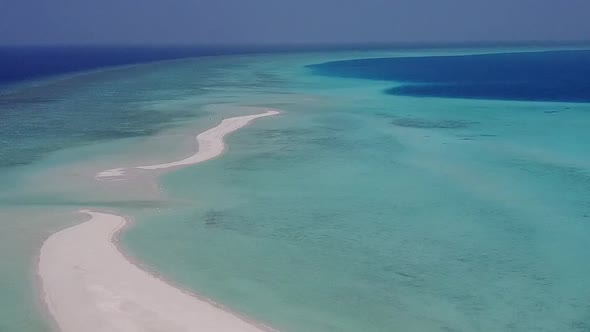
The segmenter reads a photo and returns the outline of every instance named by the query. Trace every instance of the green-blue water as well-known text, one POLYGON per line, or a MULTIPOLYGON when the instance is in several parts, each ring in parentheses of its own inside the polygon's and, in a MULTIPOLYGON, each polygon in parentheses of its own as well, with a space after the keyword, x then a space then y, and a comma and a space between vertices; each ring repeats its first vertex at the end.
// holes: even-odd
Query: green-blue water
MULTIPOLYGON (((10 290, 9 296, 0 299, 0 331, 41 331, 47 328, 34 304, 32 260, 43 236, 77 219, 67 214, 81 206, 104 207, 137 217, 135 227, 123 235, 122 242, 132 255, 176 282, 284 331, 587 331, 590 327, 590 266, 585 255, 590 250, 590 157, 586 151, 590 136, 590 104, 574 103, 417 98, 383 94, 391 82, 314 75, 307 65, 337 60, 405 55, 404 51, 268 55, 199 59, 143 66, 85 76, 57 94, 62 102, 81 100, 109 115, 113 106, 133 111, 132 130, 149 130, 146 134, 113 140, 106 138, 49 154, 36 152, 21 162, 29 165, 7 167, 2 180, 13 190, 0 192, 0 211, 2 232, 1 291, 10 290), (187 151, 170 151, 175 139, 213 125, 220 115, 240 114, 232 105, 262 105, 285 110, 281 116, 262 119, 231 136, 224 157, 167 174, 161 180, 163 196, 120 190, 125 185, 93 182, 94 170, 129 165, 150 155, 169 161, 187 151), (158 121, 137 122, 143 112, 158 121), (53 179, 73 179, 58 189, 53 179), (125 100, 111 98, 114 93, 126 95, 125 100)), ((415 51, 430 55, 464 51, 415 51)))

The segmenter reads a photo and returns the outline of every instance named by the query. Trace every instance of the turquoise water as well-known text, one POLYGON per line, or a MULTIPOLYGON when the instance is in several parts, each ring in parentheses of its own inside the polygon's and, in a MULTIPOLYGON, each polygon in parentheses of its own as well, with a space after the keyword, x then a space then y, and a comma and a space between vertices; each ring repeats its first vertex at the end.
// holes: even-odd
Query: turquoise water
POLYGON ((230 138, 228 155, 211 162, 172 173, 162 180, 171 195, 189 206, 149 218, 125 236, 125 243, 138 255, 152 258, 152 262, 181 283, 286 331, 583 331, 588 329, 589 267, 584 256, 588 249, 590 179, 587 149, 590 106, 582 104, 405 98, 381 95, 383 83, 357 80, 327 79, 270 68, 271 73, 293 77, 293 92, 317 97, 315 102, 303 101, 282 106, 288 112, 280 118, 267 119, 230 138), (165 251, 150 244, 168 242, 165 251))
MULTIPOLYGON (((408 55, 400 51, 225 57, 137 67, 109 73, 104 86, 114 84, 113 76, 134 84, 117 86, 118 93, 129 93, 128 107, 158 116, 157 125, 132 122, 138 128, 152 128, 144 135, 132 135, 115 140, 101 139, 26 160, 30 165, 9 168, 19 176, 2 177, 20 194, 0 194, 2 218, 2 244, 16 259, 1 262, 0 269, 8 282, 0 286, 13 294, 0 302, 7 313, 1 317, 6 331, 41 331, 48 327, 37 313, 32 324, 23 311, 38 312, 30 286, 31 258, 44 235, 77 220, 70 213, 82 206, 114 209, 136 217, 135 227, 123 234, 122 243, 133 256, 177 283, 285 331, 587 331, 590 327, 590 267, 585 256, 590 248, 590 160, 585 142, 590 142, 590 104, 395 97, 382 93, 391 83, 349 78, 315 76, 306 66, 323 62, 359 58, 408 55), (214 160, 167 174, 161 178, 162 195, 126 188, 142 188, 140 183, 93 183, 94 171, 152 160, 171 160, 187 151, 170 149, 180 138, 213 125, 220 115, 240 114, 235 105, 260 105, 284 109, 282 116, 261 119, 229 137, 227 154, 214 160), (55 180, 76 178, 57 189, 55 180), (18 242, 6 234, 20 234, 18 242), (9 308, 10 300, 22 305, 9 308), (33 216, 23 219, 23 209, 33 216)), ((95 93, 94 97, 110 100, 105 90, 94 89, 93 75, 80 85, 95 93)), ((461 52, 423 51, 428 54, 461 52)))

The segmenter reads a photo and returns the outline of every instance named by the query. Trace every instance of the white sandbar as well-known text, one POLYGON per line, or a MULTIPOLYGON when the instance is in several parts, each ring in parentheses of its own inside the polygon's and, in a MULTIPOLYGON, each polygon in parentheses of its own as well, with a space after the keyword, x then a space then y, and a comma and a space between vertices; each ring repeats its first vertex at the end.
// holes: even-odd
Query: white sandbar
MULTIPOLYGON (((233 132, 245 126, 255 119, 279 114, 278 110, 270 110, 259 114, 235 117, 225 119, 217 126, 199 134, 196 137, 198 148, 197 152, 191 156, 181 160, 162 164, 133 167, 137 169, 152 170, 163 169, 194 164, 202 162, 216 157, 223 153, 225 146, 224 137, 228 134, 233 132)), ((116 168, 97 173, 96 178, 101 179, 117 177, 125 175, 125 168, 116 168)))
POLYGON ((57 324, 62 332, 108 332, 122 331, 129 332, 152 331, 156 332, 193 331, 229 332, 269 331, 266 328, 249 323, 233 314, 174 287, 137 267, 120 252, 113 241, 113 236, 127 224, 124 218, 117 215, 82 210, 91 216, 90 220, 81 224, 61 231, 50 236, 42 246, 39 264, 39 273, 41 277, 46 303, 57 324))

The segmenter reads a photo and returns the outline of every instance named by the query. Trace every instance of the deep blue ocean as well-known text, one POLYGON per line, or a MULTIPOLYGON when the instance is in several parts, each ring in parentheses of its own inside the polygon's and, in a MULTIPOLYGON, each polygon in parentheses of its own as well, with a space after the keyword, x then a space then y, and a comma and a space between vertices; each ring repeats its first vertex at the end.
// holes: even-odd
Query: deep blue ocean
POLYGON ((261 48, 249 47, 181 47, 145 47, 85 46, 53 46, 51 47, 6 47, 0 48, 0 85, 4 83, 21 81, 35 78, 105 67, 191 57, 219 55, 257 52, 264 50, 261 48))
MULTIPOLYGON (((193 57, 241 54, 272 53, 278 53, 300 51, 366 49, 366 45, 333 45, 323 46, 313 45, 279 46, 252 45, 249 46, 96 46, 0 46, 0 88, 10 83, 29 80, 37 78, 107 67, 193 57)), ((371 48, 380 48, 376 45, 371 48)))
POLYGON ((388 94, 395 95, 483 99, 543 101, 590 102, 590 50, 559 51, 485 54, 451 56, 433 56, 360 59, 330 62, 309 66, 315 73, 332 76, 391 81, 402 84, 384 91, 388 94))

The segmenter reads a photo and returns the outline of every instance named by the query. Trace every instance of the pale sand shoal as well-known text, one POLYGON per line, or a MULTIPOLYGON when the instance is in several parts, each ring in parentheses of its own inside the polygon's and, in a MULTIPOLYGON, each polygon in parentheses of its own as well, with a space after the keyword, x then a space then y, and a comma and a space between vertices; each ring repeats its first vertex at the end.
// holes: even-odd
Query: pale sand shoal
MULTIPOLYGON (((118 250, 114 237, 126 225, 126 220, 118 215, 81 210, 91 217, 89 221, 66 229, 52 235, 45 241, 41 249, 38 270, 44 292, 44 300, 51 314, 62 332, 138 332, 142 331, 163 332, 189 331, 202 332, 233 332, 266 331, 273 330, 260 324, 249 322, 207 300, 189 294, 148 273, 131 262, 118 250)), ((197 153, 190 157, 176 162, 150 166, 141 166, 142 169, 160 169, 198 163, 214 158, 223 152, 225 145, 223 141, 224 136, 246 125, 256 118, 274 115, 280 113, 272 110, 261 114, 225 119, 217 126, 198 135, 197 139, 199 146, 197 153)), ((125 175, 121 168, 110 171, 111 176, 125 175)))
MULTIPOLYGON (((194 155, 178 161, 154 165, 132 167, 137 169, 150 170, 164 169, 169 168, 194 164, 202 162, 216 157, 223 153, 225 146, 223 138, 228 134, 237 130, 245 126, 253 120, 263 117, 271 116, 279 114, 279 111, 273 110, 269 110, 263 113, 253 115, 234 117, 225 119, 217 126, 197 135, 196 139, 198 146, 198 150, 194 155)), ((99 179, 104 178, 120 177, 125 175, 125 168, 115 168, 100 172, 95 176, 99 179)))

